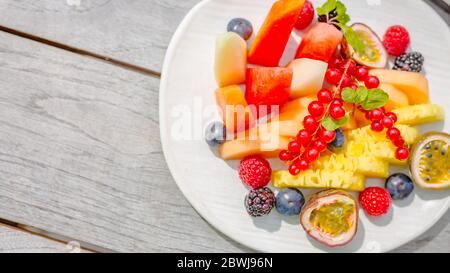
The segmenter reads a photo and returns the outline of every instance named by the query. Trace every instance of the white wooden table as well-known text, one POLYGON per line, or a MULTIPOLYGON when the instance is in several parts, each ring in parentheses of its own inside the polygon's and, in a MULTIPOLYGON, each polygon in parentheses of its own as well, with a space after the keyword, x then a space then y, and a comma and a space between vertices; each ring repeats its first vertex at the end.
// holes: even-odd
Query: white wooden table
MULTIPOLYGON (((199 0, 0 0, 0 223, 0 252, 78 252, 80 243, 82 251, 121 252, 245 252, 251 251, 220 234, 199 217, 178 190, 165 164, 160 144, 158 124, 158 108, 159 76, 164 55, 172 34, 183 17, 199 0)), ((450 252, 450 211, 444 218, 421 237, 397 250, 403 252, 450 252)), ((442 16, 450 23, 450 16, 439 10, 442 16)))

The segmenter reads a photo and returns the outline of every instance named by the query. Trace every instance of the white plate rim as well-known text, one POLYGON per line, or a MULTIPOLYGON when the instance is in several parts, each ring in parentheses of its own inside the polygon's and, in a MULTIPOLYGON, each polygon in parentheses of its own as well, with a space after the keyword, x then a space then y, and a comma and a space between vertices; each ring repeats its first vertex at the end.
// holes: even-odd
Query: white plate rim
MULTIPOLYGON (((174 179, 175 183, 196 212, 216 230, 237 242, 256 251, 265 252, 265 250, 247 241, 243 241, 242 238, 236 235, 226 226, 220 225, 220 220, 199 202, 195 199, 194 195, 185 183, 181 183, 183 176, 179 173, 177 168, 174 166, 173 161, 168 152, 168 138, 166 124, 163 117, 166 117, 166 110, 163 106, 166 99, 167 79, 167 75, 169 71, 169 64, 172 59, 178 43, 185 29, 200 9, 206 4, 216 0, 202 0, 193 7, 182 20, 171 39, 167 49, 162 68, 161 73, 159 93, 159 117, 160 135, 163 153, 168 168, 174 179)), ((447 211, 450 207, 450 199, 447 199, 446 204, 436 213, 434 218, 421 230, 410 236, 391 245, 384 250, 386 253, 402 246, 422 235, 437 223, 447 211)), ((422 0, 417 2, 425 8, 430 9, 436 16, 431 20, 440 21, 439 23, 448 26, 444 20, 435 10, 422 0)))

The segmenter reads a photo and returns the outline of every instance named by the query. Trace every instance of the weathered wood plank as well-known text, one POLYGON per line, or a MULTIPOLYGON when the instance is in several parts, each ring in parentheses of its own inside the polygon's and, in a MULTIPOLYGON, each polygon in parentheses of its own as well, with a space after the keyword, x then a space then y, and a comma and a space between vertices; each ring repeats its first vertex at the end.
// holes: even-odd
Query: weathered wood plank
POLYGON ((125 70, 108 64, 0 32, 0 204, 0 217, 116 251, 240 251, 239 247, 218 234, 199 217, 183 197, 168 172, 160 146, 158 122, 158 79, 125 70))
POLYGON ((28 233, 22 231, 12 227, 0 224, 0 253, 43 253, 41 252, 50 253, 62 253, 69 252, 73 251, 78 252, 79 248, 77 249, 66 247, 66 244, 51 240, 28 233))
POLYGON ((200 0, 136 0, 132 1, 112 0, 62 0, 58 1, 50 0, 35 1, 31 0, 0 0, 0 24, 9 27, 87 50, 155 70, 160 71, 165 51, 172 35, 177 26, 189 9, 195 5, 200 0))

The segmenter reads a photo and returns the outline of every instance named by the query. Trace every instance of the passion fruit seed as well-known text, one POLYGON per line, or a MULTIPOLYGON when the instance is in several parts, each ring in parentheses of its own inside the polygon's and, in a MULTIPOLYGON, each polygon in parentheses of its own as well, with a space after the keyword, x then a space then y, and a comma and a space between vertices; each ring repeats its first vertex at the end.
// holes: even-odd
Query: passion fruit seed
POLYGON ((419 175, 428 183, 441 183, 450 179, 449 171, 450 167, 450 159, 448 151, 449 145, 445 141, 441 140, 433 140, 435 141, 428 142, 421 151, 420 159, 419 164, 419 175))
POLYGON ((353 223, 348 221, 349 217, 350 217, 354 210, 354 205, 350 202, 340 201, 336 201, 335 203, 329 204, 324 205, 312 211, 310 217, 310 221, 313 226, 328 234, 339 235, 349 230, 353 223))

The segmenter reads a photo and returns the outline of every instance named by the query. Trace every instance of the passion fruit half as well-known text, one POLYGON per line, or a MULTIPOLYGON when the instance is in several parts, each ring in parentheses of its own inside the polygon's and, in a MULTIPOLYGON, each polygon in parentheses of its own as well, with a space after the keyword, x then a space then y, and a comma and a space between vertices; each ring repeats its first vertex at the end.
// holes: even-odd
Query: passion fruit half
POLYGON ((413 181, 422 188, 436 190, 450 188, 450 156, 449 152, 450 139, 450 135, 442 132, 431 132, 422 136, 422 138, 412 147, 412 155, 410 158, 410 173, 411 171, 413 181))
POLYGON ((365 50, 363 53, 359 53, 354 50, 351 45, 347 43, 344 38, 342 46, 343 53, 348 58, 352 58, 358 63, 366 66, 372 68, 385 68, 387 64, 388 60, 388 55, 380 39, 377 35, 371 28, 366 25, 362 23, 354 23, 351 27, 357 34, 361 40, 365 45, 365 50))
POLYGON ((344 191, 331 189, 320 192, 312 196, 305 206, 300 217, 300 221, 303 228, 312 238, 330 247, 335 247, 345 245, 353 239, 357 231, 358 219, 358 212, 357 203, 353 197, 348 193, 344 191))

